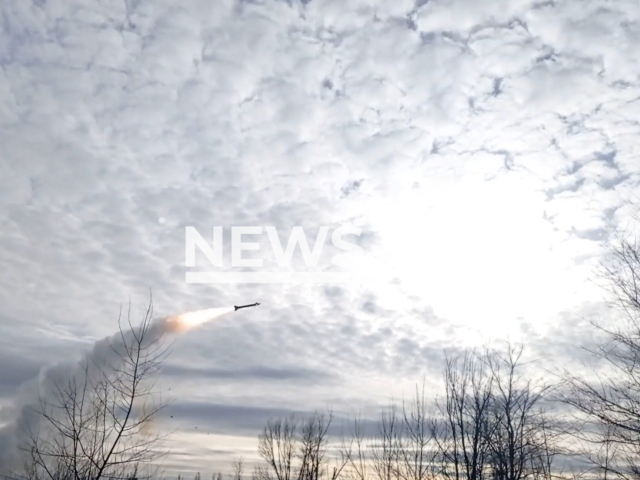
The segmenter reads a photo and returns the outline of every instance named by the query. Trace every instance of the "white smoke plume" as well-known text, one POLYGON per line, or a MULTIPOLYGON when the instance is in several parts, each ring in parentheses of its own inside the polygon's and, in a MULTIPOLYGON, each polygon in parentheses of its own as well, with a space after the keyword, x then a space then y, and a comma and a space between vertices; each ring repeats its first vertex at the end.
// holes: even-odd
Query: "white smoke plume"
POLYGON ((37 432, 43 419, 40 410, 43 403, 59 394, 59 388, 72 381, 78 384, 89 381, 103 372, 105 368, 119 368, 118 362, 122 362, 123 354, 136 339, 138 333, 144 329, 144 343, 141 348, 153 346, 154 361, 159 365, 167 351, 157 345, 167 334, 180 333, 197 327, 234 310, 233 306, 228 308, 214 308, 154 319, 151 318, 152 310, 148 309, 147 314, 140 326, 132 326, 130 322, 127 330, 122 329, 112 336, 97 341, 89 352, 77 361, 49 366, 42 369, 37 378, 25 382, 19 389, 16 397, 10 406, 2 409, 2 419, 9 417, 9 421, 0 428, 0 476, 7 475, 24 467, 24 453, 20 447, 28 440, 29 436, 37 432))

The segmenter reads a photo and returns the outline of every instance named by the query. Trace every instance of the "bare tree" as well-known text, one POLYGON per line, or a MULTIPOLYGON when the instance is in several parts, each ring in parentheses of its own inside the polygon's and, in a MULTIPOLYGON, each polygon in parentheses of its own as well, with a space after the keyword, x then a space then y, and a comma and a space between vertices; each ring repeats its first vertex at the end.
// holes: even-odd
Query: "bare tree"
POLYGON ((484 358, 488 365, 493 379, 492 402, 488 443, 491 456, 490 461, 493 480, 521 480, 529 478, 550 478, 553 460, 558 451, 555 439, 549 428, 550 419, 542 405, 545 394, 549 391, 549 387, 521 374, 523 346, 515 347, 509 344, 506 353, 487 352, 484 358))
POLYGON ((402 410, 402 435, 398 440, 398 451, 399 463, 398 467, 399 477, 403 480, 425 480, 434 477, 438 472, 438 451, 434 436, 437 431, 435 427, 435 419, 428 414, 424 383, 421 388, 416 387, 415 395, 409 406, 403 401, 402 410))
POLYGON ((564 390, 561 400, 575 408, 579 413, 580 427, 575 436, 584 444, 591 444, 594 448, 605 446, 604 456, 587 451, 583 454, 605 473, 625 478, 638 478, 640 463, 640 371, 640 326, 633 322, 625 329, 612 329, 598 328, 608 336, 607 341, 596 349, 591 350, 592 354, 603 361, 603 366, 595 372, 592 379, 567 373, 565 377, 564 390))
POLYGON ((575 436, 586 447, 583 454, 604 476, 628 479, 640 478, 640 245, 636 239, 619 238, 608 259, 603 265, 602 274, 611 297, 611 305, 624 314, 624 322, 620 325, 605 326, 592 323, 603 338, 595 348, 585 348, 599 364, 586 375, 577 375, 566 371, 560 400, 573 407, 578 413, 580 428, 576 429, 575 436))
POLYGON ((232 463, 232 471, 231 480, 242 480, 244 471, 244 461, 242 457, 241 457, 237 459, 232 463))
POLYGON ((370 436, 364 429, 362 421, 358 418, 353 421, 351 430, 352 450, 349 456, 349 476, 354 480, 367 480, 373 477, 377 480, 424 480, 435 477, 439 470, 439 453, 434 435, 434 417, 428 414, 428 404, 423 384, 422 388, 416 387, 415 397, 410 401, 403 401, 400 410, 392 403, 380 413, 377 429, 370 436))
POLYGON ((298 453, 300 462, 297 478, 301 480, 318 480, 325 475, 325 467, 324 463, 327 446, 327 441, 326 434, 332 419, 331 413, 327 422, 323 415, 315 415, 310 417, 303 422, 301 429, 299 451, 298 453))
POLYGON ((340 476, 349 459, 349 450, 344 448, 337 448, 338 460, 330 468, 328 455, 329 443, 327 434, 333 418, 331 412, 327 417, 316 413, 299 424, 293 417, 268 422, 258 439, 258 450, 260 455, 266 463, 266 466, 257 466, 254 470, 252 477, 256 480, 317 480, 323 479, 335 480, 340 476))
MULTIPOLYGON (((557 446, 557 434, 551 427, 553 420, 544 407, 544 401, 549 388, 522 373, 523 364, 521 360, 524 347, 515 347, 509 344, 506 351, 487 350, 481 354, 471 351, 458 358, 447 358, 445 370, 445 398, 438 402, 440 417, 432 420, 432 435, 425 440, 435 442, 439 451, 440 472, 444 477, 454 480, 522 480, 526 479, 547 480, 551 479, 554 460, 559 450, 557 446)), ((435 465, 438 459, 427 456, 428 464, 435 465)))
POLYGON ((472 351, 459 358, 447 358, 445 370, 445 400, 438 402, 441 418, 444 424, 435 437, 440 454, 442 476, 452 480, 483 480, 488 472, 490 456, 490 445, 488 440, 492 434, 491 416, 493 379, 485 364, 472 351))
POLYGON ((369 439, 362 419, 357 415, 352 422, 349 422, 350 443, 343 448, 343 457, 348 459, 347 464, 347 468, 345 468, 346 476, 351 480, 369 480, 370 471, 369 439))
POLYGON ((381 412, 377 430, 373 432, 365 431, 364 422, 359 418, 355 418, 350 425, 351 442, 348 447, 350 453, 342 456, 348 459, 347 475, 351 480, 367 480, 371 478, 378 480, 397 480, 400 474, 401 446, 401 420, 398 415, 396 406, 392 404, 381 412))
MULTIPOLYGON (((629 236, 619 235, 616 244, 611 248, 609 256, 601 265, 600 277, 604 280, 603 286, 609 293, 611 297, 611 306, 623 310, 629 319, 637 319, 640 312, 640 244, 637 239, 629 236)), ((640 223, 640 217, 635 219, 640 223)))
POLYGON ((281 418, 269 421, 258 438, 258 453, 267 464, 268 468, 258 467, 255 473, 261 479, 266 480, 275 477, 276 480, 293 480, 297 452, 296 451, 297 441, 296 437, 297 431, 297 421, 292 417, 288 418, 281 418))
POLYGON ((152 474, 148 469, 162 454, 161 445, 164 437, 153 431, 153 420, 165 405, 155 393, 153 380, 169 351, 162 341, 162 329, 152 322, 153 307, 150 303, 141 324, 135 327, 131 322, 130 309, 127 316, 128 330, 124 329, 119 318, 119 334, 96 345, 78 368, 53 371, 41 386, 39 406, 29 413, 29 420, 25 425, 25 439, 21 447, 27 458, 24 477, 35 480, 86 480, 143 478, 152 474), (140 467, 148 467, 144 475, 140 467))
POLYGON ((400 473, 399 469, 400 455, 400 446, 402 437, 401 426, 401 422, 395 405, 391 404, 386 410, 381 413, 378 433, 371 446, 372 455, 372 468, 377 480, 398 480, 400 473))

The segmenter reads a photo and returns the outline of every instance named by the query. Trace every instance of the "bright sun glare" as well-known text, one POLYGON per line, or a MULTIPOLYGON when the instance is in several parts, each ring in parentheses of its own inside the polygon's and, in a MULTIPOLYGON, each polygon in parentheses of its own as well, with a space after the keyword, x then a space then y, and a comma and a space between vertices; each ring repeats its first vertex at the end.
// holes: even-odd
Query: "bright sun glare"
POLYGON ((526 180, 514 181, 513 175, 508 182, 498 178, 489 182, 479 179, 444 182, 440 179, 407 192, 394 201, 375 205, 373 218, 382 238, 382 260, 387 272, 399 278, 404 291, 419 297, 432 306, 436 315, 449 321, 490 338, 509 336, 513 339, 519 335, 519 318, 531 321, 542 333, 548 323, 557 313, 593 297, 587 281, 589 266, 578 266, 574 259, 575 253, 564 247, 565 240, 544 218, 544 195, 526 180))

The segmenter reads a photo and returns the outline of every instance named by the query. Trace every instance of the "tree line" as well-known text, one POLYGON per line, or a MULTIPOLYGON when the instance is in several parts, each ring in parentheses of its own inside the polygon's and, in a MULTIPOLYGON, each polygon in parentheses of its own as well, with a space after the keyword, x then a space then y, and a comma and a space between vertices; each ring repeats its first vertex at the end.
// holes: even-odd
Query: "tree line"
MULTIPOLYGON (((243 459, 235 460, 231 480, 474 480, 574 480, 578 478, 640 480, 640 244, 634 240, 620 239, 601 271, 614 308, 623 314, 624 322, 608 325, 592 324, 601 339, 594 347, 584 347, 597 364, 581 373, 563 371, 546 382, 534 375, 523 360, 523 345, 509 345, 503 350, 475 350, 445 358, 442 393, 435 397, 428 396, 424 385, 418 386, 411 399, 384 409, 375 421, 358 417, 344 420, 347 432, 337 436, 331 429, 336 423, 331 411, 300 418, 292 417, 274 418, 265 425, 257 440, 261 463, 246 471, 243 459)), ((155 466, 164 453, 162 445, 166 438, 147 428, 164 407, 154 393, 153 380, 166 356, 166 348, 154 333, 149 311, 141 325, 121 329, 121 341, 105 362, 89 364, 70 377, 53 382, 31 413, 18 436, 20 463, 5 478, 25 480, 80 480, 157 478, 160 473, 155 466)), ((222 480, 222 474, 214 474, 212 480, 222 480)))

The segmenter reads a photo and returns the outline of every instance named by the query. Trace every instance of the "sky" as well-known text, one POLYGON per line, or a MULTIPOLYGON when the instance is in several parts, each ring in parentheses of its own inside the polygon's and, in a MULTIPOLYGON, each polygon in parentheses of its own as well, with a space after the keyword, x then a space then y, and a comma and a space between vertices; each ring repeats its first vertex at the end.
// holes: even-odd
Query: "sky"
MULTIPOLYGON (((161 380, 175 398, 160 425, 174 431, 167 472, 224 471, 235 454, 255 458, 255 436, 268 417, 331 408, 342 414, 359 410, 370 413, 423 379, 435 389, 441 375, 443 353, 506 340, 525 341, 531 358, 566 366, 580 358, 579 345, 590 337, 588 319, 608 314, 594 273, 616 231, 632 231, 640 185, 640 8, 636 0, 215 0, 3 0, 0 9, 0 403, 8 406, 22 383, 37 376, 42 367, 74 358, 117 329, 118 314, 131 300, 133 320, 142 316, 151 291, 157 316, 260 301, 261 307, 237 311, 177 337, 161 380), (355 241, 364 252, 351 265, 361 280, 345 284, 189 284, 185 272, 213 269, 202 254, 193 270, 185 264, 185 228, 193 226, 209 240, 213 226, 275 226, 284 240, 294 226, 303 226, 311 242, 322 225, 332 230, 345 225, 362 229, 355 241)), ((261 256, 273 267, 267 236, 261 236, 261 256)))

